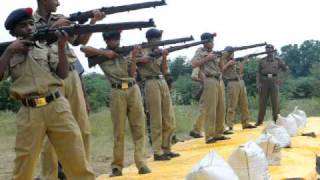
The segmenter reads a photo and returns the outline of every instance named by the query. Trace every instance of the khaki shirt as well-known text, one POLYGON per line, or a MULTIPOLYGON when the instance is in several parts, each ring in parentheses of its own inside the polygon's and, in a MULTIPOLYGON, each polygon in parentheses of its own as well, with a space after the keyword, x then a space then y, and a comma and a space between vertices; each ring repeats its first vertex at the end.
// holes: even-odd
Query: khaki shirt
MULTIPOLYGON (((47 22, 43 17, 41 17, 37 10, 34 14, 33 16, 35 23, 36 27, 38 28, 40 27, 49 25, 50 26, 55 22, 61 18, 65 18, 65 16, 58 14, 51 14, 47 22)), ((70 47, 68 44, 65 46, 65 50, 68 62, 71 63, 75 62, 77 59, 77 57, 75 53, 70 47)), ((53 43, 51 46, 53 55, 54 56, 58 59, 58 47, 57 43, 53 43)), ((77 40, 78 36, 74 36, 69 42, 70 42, 73 44, 77 44, 77 40)))
POLYGON ((3 79, 10 77, 12 82, 10 89, 10 94, 12 98, 19 99, 24 99, 28 97, 35 96, 42 96, 47 94, 51 91, 55 90, 63 85, 62 81, 55 73, 56 69, 51 65, 55 63, 56 59, 52 59, 51 55, 50 50, 47 46, 42 44, 38 44, 41 48, 41 49, 34 46, 32 48, 27 55, 21 54, 15 54, 10 60, 9 66, 7 68, 3 79))
POLYGON ((286 71, 287 69, 287 67, 283 61, 279 58, 278 57, 270 58, 267 56, 263 58, 262 58, 259 63, 258 66, 258 71, 260 75, 275 74, 277 74, 281 71, 279 70, 286 71))
MULTIPOLYGON (((223 78, 227 80, 234 80, 238 79, 238 80, 242 79, 239 77, 241 77, 240 72, 240 62, 236 62, 234 65, 228 66, 226 70, 223 73, 223 78)), ((228 62, 225 58, 224 60, 225 64, 228 62)))
MULTIPOLYGON (((219 64, 220 59, 217 59, 213 61, 209 61, 204 64, 200 66, 200 72, 204 74, 207 77, 213 76, 216 77, 220 77, 221 75, 221 70, 219 64)), ((193 58, 192 57, 192 62, 197 61, 198 61, 204 58, 212 52, 213 51, 209 51, 205 48, 203 47, 199 47, 201 48, 198 48, 193 58)))
POLYGON ((119 58, 113 59, 109 59, 105 57, 95 57, 89 58, 89 61, 94 58, 103 58, 104 60, 104 62, 99 64, 99 65, 108 79, 111 84, 117 83, 118 84, 124 82, 131 82, 135 80, 132 76, 131 78, 129 74, 131 62, 128 56, 120 56, 119 58))
MULTIPOLYGON (((150 76, 157 76, 162 74, 162 70, 161 66, 162 62, 162 57, 158 58, 151 58, 152 60, 148 63, 144 64, 140 63, 136 65, 138 65, 138 69, 140 77, 143 79, 145 79, 150 76)), ((148 48, 142 50, 142 56, 148 56, 152 51, 152 49, 148 48)))

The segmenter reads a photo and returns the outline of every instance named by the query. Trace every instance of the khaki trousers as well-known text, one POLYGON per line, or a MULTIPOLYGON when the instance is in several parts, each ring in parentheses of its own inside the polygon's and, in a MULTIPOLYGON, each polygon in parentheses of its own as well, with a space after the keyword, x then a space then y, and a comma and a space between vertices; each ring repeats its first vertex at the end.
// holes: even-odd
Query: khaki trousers
MULTIPOLYGON (((81 132, 86 155, 88 161, 90 162, 90 124, 86 107, 86 103, 85 98, 83 93, 81 81, 77 71, 73 70, 74 71, 69 71, 68 77, 64 81, 64 85, 62 91, 64 95, 70 103, 71 109, 73 115, 76 120, 81 132)), ((56 154, 55 156, 55 151, 49 141, 45 141, 41 155, 41 178, 46 180, 57 179, 58 171, 57 164, 58 160, 56 154)))
POLYGON ((248 101, 246 89, 245 84, 243 80, 239 81, 229 81, 227 87, 227 105, 228 103, 227 109, 226 122, 228 127, 233 127, 235 120, 236 112, 239 107, 240 110, 240 115, 242 126, 245 127, 248 123, 250 118, 248 106, 248 101))
POLYGON ((127 117, 128 119, 130 128, 134 144, 135 145, 134 156, 135 163, 138 169, 146 165, 145 156, 145 125, 144 112, 140 90, 137 84, 126 90, 116 89, 112 89, 111 96, 111 102, 110 106, 111 116, 113 124, 114 143, 113 152, 113 160, 111 166, 120 170, 124 167, 124 148, 125 128, 125 124, 127 117))
POLYGON ((217 137, 222 135, 224 131, 224 118, 225 114, 224 99, 223 83, 220 81, 214 78, 208 78, 204 79, 204 88, 203 93, 201 99, 200 109, 200 113, 198 117, 197 122, 199 122, 203 121, 205 133, 205 138, 207 141, 210 137, 211 138, 217 137))
POLYGON ((176 125, 175 120, 174 113, 169 90, 166 81, 163 79, 155 79, 153 80, 146 80, 145 85, 145 100, 148 111, 150 115, 151 130, 152 136, 152 147, 155 154, 160 155, 166 152, 171 151, 171 139, 174 134, 176 125))
POLYGON ((40 151, 45 137, 47 137, 52 144, 58 157, 64 168, 67 178, 71 180, 94 180, 95 178, 93 171, 86 158, 85 152, 80 130, 71 112, 69 103, 64 97, 60 97, 47 105, 39 108, 23 107, 22 106, 17 116, 17 130, 15 150, 16 155, 13 180, 33 180, 33 174, 40 151))

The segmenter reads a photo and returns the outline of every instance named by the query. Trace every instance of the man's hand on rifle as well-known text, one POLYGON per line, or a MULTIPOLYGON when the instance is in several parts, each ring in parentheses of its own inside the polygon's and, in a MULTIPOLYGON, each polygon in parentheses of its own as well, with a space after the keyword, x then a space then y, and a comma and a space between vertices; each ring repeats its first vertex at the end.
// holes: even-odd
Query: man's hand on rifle
POLYGON ((135 46, 132 51, 131 54, 132 57, 131 60, 132 61, 136 62, 136 58, 141 52, 141 48, 139 46, 135 46))
POLYGON ((163 49, 162 52, 162 57, 167 57, 169 53, 167 49, 163 49))
POLYGON ((63 18, 61 18, 59 19, 51 25, 51 28, 55 28, 60 27, 69 26, 74 23, 72 23, 72 22, 67 19, 63 18))
POLYGON ((19 40, 19 39, 14 41, 7 47, 7 51, 11 54, 15 54, 20 53, 25 54, 29 51, 30 47, 32 44, 32 42, 28 40, 19 40))
POLYGON ((58 31, 58 29, 55 33, 56 37, 57 35, 58 40, 58 44, 62 46, 64 46, 66 42, 67 42, 69 38, 68 34, 64 31, 58 31))
POLYGON ((98 10, 94 10, 91 12, 95 15, 93 16, 95 17, 91 18, 90 24, 94 24, 99 21, 103 20, 106 16, 106 14, 105 13, 98 10))
POLYGON ((217 57, 215 54, 211 53, 209 53, 206 57, 206 61, 212 61, 218 58, 217 57))

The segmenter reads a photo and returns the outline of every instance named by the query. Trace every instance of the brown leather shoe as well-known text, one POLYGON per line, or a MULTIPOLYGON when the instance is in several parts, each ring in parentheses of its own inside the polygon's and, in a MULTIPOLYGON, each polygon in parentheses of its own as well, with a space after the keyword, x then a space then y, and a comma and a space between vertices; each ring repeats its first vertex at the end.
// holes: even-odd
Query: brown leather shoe
POLYGON ((154 154, 154 160, 157 161, 164 161, 172 159, 171 158, 165 154, 164 153, 160 155, 154 154))
POLYGON ((250 124, 245 125, 242 129, 250 129, 257 128, 257 126, 250 124))
POLYGON ((165 152, 164 155, 165 153, 168 157, 173 158, 178 157, 181 155, 179 153, 169 152, 165 152))
POLYGON ((206 139, 206 144, 211 144, 216 142, 215 138, 211 137, 210 139, 209 137, 207 141, 206 139))
POLYGON ((216 141, 227 140, 231 139, 232 138, 228 137, 221 135, 223 136, 219 136, 214 138, 216 141))
POLYGON ((147 174, 151 173, 151 170, 146 166, 144 166, 140 168, 138 173, 141 174, 147 174))
POLYGON ((189 135, 194 138, 202 138, 203 136, 199 133, 193 132, 195 131, 190 131, 189 135))
POLYGON ((122 176, 122 171, 117 168, 113 168, 112 171, 112 173, 108 176, 111 177, 122 176))

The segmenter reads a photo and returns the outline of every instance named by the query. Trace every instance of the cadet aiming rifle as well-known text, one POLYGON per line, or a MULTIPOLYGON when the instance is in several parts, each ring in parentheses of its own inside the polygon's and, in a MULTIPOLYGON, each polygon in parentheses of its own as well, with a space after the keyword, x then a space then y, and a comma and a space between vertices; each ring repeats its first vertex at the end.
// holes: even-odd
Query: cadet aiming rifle
MULTIPOLYGON (((139 28, 140 29, 142 28, 155 27, 154 21, 151 19, 148 21, 124 22, 120 23, 103 24, 91 25, 75 25, 66 27, 52 28, 45 28, 39 29, 34 33, 25 39, 28 39, 35 42, 38 41, 45 41, 48 43, 46 44, 51 44, 57 41, 57 38, 55 34, 56 31, 64 31, 70 36, 78 34, 84 34, 98 32, 103 32, 121 30, 126 30, 139 28)), ((5 50, 12 42, 13 41, 9 42, 0 43, 0 57, 2 54, 5 50)))
POLYGON ((232 53, 236 51, 239 51, 249 49, 263 46, 267 45, 266 41, 265 43, 255 44, 246 46, 234 47, 230 47, 230 49, 226 50, 219 51, 215 51, 212 53, 219 55, 217 56, 221 56, 225 53, 232 53))
MULTIPOLYGON (((248 58, 252 58, 257 56, 265 54, 272 53, 276 52, 278 50, 272 50, 274 51, 266 52, 268 51, 257 53, 255 53, 247 55, 248 58)), ((234 58, 235 61, 241 61, 245 60, 246 57, 245 56, 243 57, 234 58)))
MULTIPOLYGON (((126 46, 120 47, 115 50, 114 51, 119 54, 123 55, 127 55, 132 51, 134 47, 149 48, 168 45, 170 44, 185 43, 185 42, 194 40, 195 39, 191 36, 189 37, 179 38, 166 40, 154 42, 149 42, 151 43, 146 42, 141 44, 126 46)), ((105 61, 105 59, 101 58, 93 58, 88 62, 89 68, 90 68, 105 61)))
MULTIPOLYGON (((113 14, 117 13, 130 11, 135 10, 154 7, 166 5, 166 4, 165 0, 160 0, 162 1, 156 1, 140 3, 124 5, 120 6, 103 7, 99 9, 98 10, 108 15, 109 14, 113 14)), ((71 14, 70 15, 67 19, 71 21, 76 21, 80 24, 83 24, 89 20, 87 19, 94 17, 93 10, 89 10, 91 11, 79 12, 71 14)))
MULTIPOLYGON (((195 46, 203 44, 210 42, 210 40, 204 40, 200 41, 192 43, 176 46, 171 46, 173 47, 166 48, 168 52, 169 53, 180 50, 195 46)), ((155 51, 154 51, 150 54, 148 55, 155 58, 158 58, 162 56, 162 50, 157 50, 155 51)))

